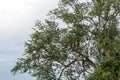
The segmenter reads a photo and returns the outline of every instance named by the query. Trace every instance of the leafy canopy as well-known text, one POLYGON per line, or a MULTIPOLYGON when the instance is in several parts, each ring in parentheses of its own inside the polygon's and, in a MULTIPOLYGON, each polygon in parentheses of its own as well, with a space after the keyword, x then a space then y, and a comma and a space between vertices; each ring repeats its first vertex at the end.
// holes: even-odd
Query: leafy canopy
MULTIPOLYGON (((36 21, 34 29, 35 32, 31 35, 31 40, 26 41, 25 46, 25 51, 26 53, 24 58, 19 58, 15 66, 12 70, 15 74, 18 70, 22 73, 26 73, 27 72, 33 76, 34 76, 39 80, 60 80, 64 79, 69 80, 79 80, 81 77, 86 78, 95 68, 99 66, 100 62, 107 58, 111 57, 112 54, 120 52, 120 39, 120 31, 118 25, 119 27, 120 6, 120 0, 93 0, 86 2, 79 2, 82 0, 60 0, 58 6, 58 8, 51 10, 48 15, 49 15, 49 19, 45 19, 45 23, 38 20, 36 21)), ((110 73, 109 72, 104 75, 109 75, 110 73)))

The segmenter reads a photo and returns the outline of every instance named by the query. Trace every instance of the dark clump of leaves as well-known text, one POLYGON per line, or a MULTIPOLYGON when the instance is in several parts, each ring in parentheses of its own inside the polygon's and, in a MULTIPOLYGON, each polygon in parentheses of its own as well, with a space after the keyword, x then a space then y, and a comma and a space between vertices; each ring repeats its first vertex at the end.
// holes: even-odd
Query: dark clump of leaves
POLYGON ((96 69, 95 70, 93 74, 92 72, 91 76, 90 74, 87 80, 97 80, 95 79, 100 80, 120 80, 120 54, 118 53, 113 53, 115 54, 111 57, 106 59, 101 62, 99 67, 96 69))

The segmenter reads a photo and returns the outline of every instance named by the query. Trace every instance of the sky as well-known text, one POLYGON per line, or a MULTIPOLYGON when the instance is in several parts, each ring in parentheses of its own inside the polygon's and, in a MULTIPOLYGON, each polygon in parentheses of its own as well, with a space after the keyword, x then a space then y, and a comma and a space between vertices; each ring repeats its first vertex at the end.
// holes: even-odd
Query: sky
POLYGON ((30 34, 32 34, 32 27, 34 27, 35 20, 41 20, 45 19, 47 14, 49 10, 54 9, 56 7, 57 7, 58 0, 0 0, 0 80, 34 80, 37 78, 34 78, 27 74, 22 74, 16 73, 18 74, 14 75, 11 73, 11 70, 14 66, 18 58, 22 57, 24 53, 24 45, 25 41, 29 40, 30 38, 30 34))

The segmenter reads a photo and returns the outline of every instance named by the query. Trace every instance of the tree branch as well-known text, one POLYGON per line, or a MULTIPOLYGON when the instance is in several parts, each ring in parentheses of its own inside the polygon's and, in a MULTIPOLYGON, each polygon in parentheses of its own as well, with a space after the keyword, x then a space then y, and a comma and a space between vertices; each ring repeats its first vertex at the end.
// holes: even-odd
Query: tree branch
POLYGON ((66 65, 65 66, 62 70, 59 76, 58 80, 60 80, 61 77, 64 70, 69 67, 69 66, 77 61, 77 59, 74 60, 68 64, 66 65))

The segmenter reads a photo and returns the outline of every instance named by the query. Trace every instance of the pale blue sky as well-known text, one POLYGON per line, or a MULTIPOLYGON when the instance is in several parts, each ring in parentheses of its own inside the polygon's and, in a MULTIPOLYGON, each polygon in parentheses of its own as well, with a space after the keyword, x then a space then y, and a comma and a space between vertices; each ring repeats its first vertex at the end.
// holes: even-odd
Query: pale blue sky
POLYGON ((32 29, 31 29, 34 25, 35 20, 40 19, 44 20, 42 19, 46 18, 46 15, 49 10, 53 9, 58 6, 57 5, 58 0, 0 0, 0 80, 36 80, 30 76, 26 74, 19 74, 19 73, 14 76, 13 75, 10 71, 15 64, 15 63, 17 60, 17 58, 21 57, 24 52, 24 41, 28 40, 31 37, 29 36, 32 32, 32 29))

